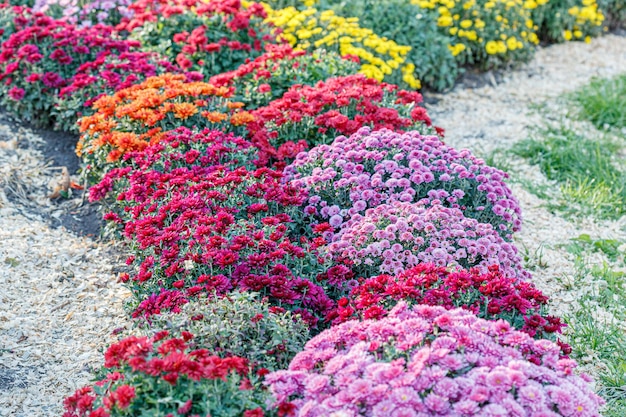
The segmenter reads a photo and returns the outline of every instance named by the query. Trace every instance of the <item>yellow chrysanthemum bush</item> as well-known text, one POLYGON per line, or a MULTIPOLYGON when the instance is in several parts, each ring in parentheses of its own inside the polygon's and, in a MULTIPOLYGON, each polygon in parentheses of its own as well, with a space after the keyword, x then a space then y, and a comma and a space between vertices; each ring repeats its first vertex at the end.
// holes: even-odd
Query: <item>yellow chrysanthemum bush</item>
POLYGON ((411 49, 407 55, 407 61, 422 83, 430 88, 438 90, 443 90, 453 85, 461 72, 455 55, 458 47, 448 35, 440 31, 433 12, 424 10, 406 0, 345 0, 339 5, 335 3, 329 4, 337 14, 341 13, 345 16, 354 15, 359 17, 359 23, 364 27, 371 28, 378 34, 393 40, 400 44, 410 45, 411 49))
MULTIPOLYGON (((539 40, 535 32, 538 28, 532 20, 532 7, 536 7, 535 0, 492 0, 486 1, 467 0, 463 1, 453 0, 408 0, 426 10, 436 11, 438 26, 452 37, 452 52, 461 63, 468 63, 484 68, 498 67, 508 63, 526 61, 532 54, 534 45, 538 44, 539 40), (534 6, 528 3, 532 1, 534 6)), ((543 3, 548 0, 536 0, 543 3)))
MULTIPOLYGON (((532 13, 533 18, 538 26, 538 34, 542 41, 551 42, 560 42, 574 40, 583 40, 590 43, 591 37, 597 36, 602 33, 605 17, 596 0, 550 0, 543 5, 534 9, 532 13)), ((535 1, 533 0, 526 0, 529 2, 535 1)))
POLYGON ((361 65, 359 72, 369 77, 377 80, 395 83, 401 81, 415 89, 420 88, 421 84, 419 80, 415 75, 415 65, 407 61, 407 55, 412 47, 399 44, 392 40, 378 35, 373 30, 359 26, 358 18, 338 16, 333 10, 321 10, 306 6, 301 9, 291 6, 280 9, 274 9, 270 4, 264 4, 268 17, 266 21, 276 26, 276 30, 280 33, 279 38, 288 41, 295 49, 309 50, 321 48, 337 52, 342 55, 351 55, 359 58, 361 65))
MULTIPOLYGON (((307 4, 314 2, 317 9, 329 9, 336 15, 358 17, 360 25, 397 42, 411 46, 407 59, 415 68, 411 68, 424 83, 434 89, 440 90, 451 87, 461 71, 461 67, 467 64, 484 68, 494 68, 513 62, 524 61, 531 56, 533 47, 538 41, 531 15, 531 9, 527 8, 523 0, 491 0, 487 2, 472 0, 463 1, 451 0, 394 0, 382 2, 373 0, 345 0, 340 3, 330 0, 308 0, 307 4)), ((270 0, 276 7, 289 6, 283 10, 309 10, 303 0, 270 0)))
MULTIPOLYGON (((267 0, 276 11, 290 10, 290 14, 305 13, 313 7, 347 20, 356 17, 361 28, 368 28, 378 35, 394 41, 398 44, 410 46, 403 68, 410 71, 426 85, 437 90, 444 90, 452 85, 464 67, 470 66, 484 69, 497 68, 528 60, 539 42, 558 42, 566 40, 588 40, 602 32, 605 17, 602 8, 611 8, 612 26, 618 26, 624 20, 619 8, 613 5, 614 0, 389 0, 383 1, 365 0, 267 0)), ((386 81, 397 82, 389 77, 386 81)))

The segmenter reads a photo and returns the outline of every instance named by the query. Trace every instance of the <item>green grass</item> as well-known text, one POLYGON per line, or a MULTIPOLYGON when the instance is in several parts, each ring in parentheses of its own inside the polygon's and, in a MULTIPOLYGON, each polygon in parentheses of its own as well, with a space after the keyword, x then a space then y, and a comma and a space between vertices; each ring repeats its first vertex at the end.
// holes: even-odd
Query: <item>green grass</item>
POLYGON ((575 255, 581 256, 586 252, 590 250, 594 252, 600 252, 607 256, 610 261, 615 262, 621 262, 626 266, 625 262, 626 253, 620 249, 625 242, 614 239, 593 239, 587 234, 582 234, 576 238, 572 239, 572 243, 568 246, 567 251, 575 255))
POLYGON ((599 367, 596 377, 598 393, 608 402, 602 414, 605 417, 621 417, 626 416, 626 343, 626 332, 622 324, 626 319, 626 273, 615 270, 615 266, 624 264, 623 254, 618 253, 618 248, 623 242, 607 239, 592 239, 586 235, 582 235, 565 245, 568 252, 576 255, 576 273, 573 279, 574 283, 590 276, 595 284, 588 287, 588 291, 579 301, 582 308, 564 320, 570 325, 567 330, 568 340, 573 350, 571 357, 581 362, 590 362, 599 367), (585 255, 590 250, 603 253, 608 260, 600 264, 591 264, 585 260, 585 255), (613 320, 597 313, 600 309, 613 316, 613 320))
POLYGON ((532 138, 517 143, 512 149, 513 154, 528 159, 531 164, 536 164, 547 178, 558 183, 565 203, 575 205, 577 210, 584 214, 595 214, 601 218, 617 218, 626 213, 626 158, 622 155, 623 145, 620 141, 604 136, 592 135, 584 136, 562 125, 557 126, 548 126, 538 130, 532 138))
POLYGON ((538 269, 538 268, 543 269, 547 268, 548 264, 544 258, 544 243, 540 244, 533 252, 523 243, 521 243, 521 247, 519 249, 519 253, 522 259, 523 264, 524 268, 530 271, 534 271, 538 269))
POLYGON ((571 357, 579 361, 583 358, 592 354, 594 358, 604 365, 602 369, 597 376, 598 394, 604 398, 607 403, 602 413, 603 417, 621 417, 626 416, 626 359, 623 355, 626 345, 626 337, 622 329, 612 322, 594 319, 591 309, 583 308, 567 320, 570 324, 570 343, 573 349, 571 357))
POLYGON ((598 129, 614 128, 619 129, 626 127, 626 73, 617 77, 609 79, 594 79, 591 83, 572 94, 572 98, 581 106, 580 116, 591 121, 598 129))

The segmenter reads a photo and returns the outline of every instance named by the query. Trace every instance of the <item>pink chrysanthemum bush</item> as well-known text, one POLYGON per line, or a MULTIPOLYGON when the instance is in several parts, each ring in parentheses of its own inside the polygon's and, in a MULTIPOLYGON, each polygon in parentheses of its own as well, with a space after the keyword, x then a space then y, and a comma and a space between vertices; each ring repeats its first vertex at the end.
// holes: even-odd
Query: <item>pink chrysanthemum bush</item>
POLYGON ((166 330, 149 337, 130 336, 110 346, 106 351, 104 367, 94 385, 83 387, 64 400, 64 417, 112 417, 148 415, 157 417, 191 415, 222 417, 262 417, 268 415, 263 412, 268 395, 260 383, 260 377, 253 372, 246 358, 234 356, 223 358, 195 345, 193 333, 183 332, 180 338, 170 336, 166 330))
MULTIPOLYGON (((520 282, 516 279, 504 276, 497 266, 490 266, 488 272, 483 273, 475 268, 468 270, 447 268, 428 263, 420 263, 415 267, 396 275, 383 274, 363 281, 351 291, 350 296, 339 300, 337 309, 327 318, 337 324, 353 319, 380 319, 387 316, 392 309, 401 301, 406 302, 409 306, 419 304, 442 306, 448 309, 460 307, 471 311, 479 317, 490 320, 505 319, 515 328, 524 332, 535 338, 549 338, 560 332, 564 324, 560 318, 546 314, 548 298, 530 282, 520 282)), ((566 355, 572 351, 568 345, 557 342, 566 355)))
POLYGON ((45 13, 54 17, 82 27, 92 26, 98 24, 117 25, 123 17, 129 18, 133 15, 128 6, 134 2, 131 0, 91 0, 87 2, 80 0, 35 0, 33 10, 37 12, 45 13))
POLYGON ((396 202, 429 202, 438 201, 445 206, 461 209, 466 217, 490 224, 504 237, 509 239, 511 234, 521 228, 521 211, 518 202, 505 182, 507 174, 486 164, 466 150, 457 150, 443 143, 436 136, 425 136, 416 131, 397 133, 385 129, 374 131, 368 128, 363 128, 350 136, 339 136, 331 145, 321 145, 299 155, 293 163, 285 168, 285 173, 295 186, 307 189, 309 194, 304 210, 312 223, 327 222, 338 229, 355 214, 364 214, 366 209, 396 202))
MULTIPOLYGON (((481 223, 474 219, 467 218, 459 208, 447 208, 437 201, 427 205, 397 201, 366 210, 364 215, 354 214, 351 219, 344 223, 328 245, 325 251, 336 261, 347 260, 359 277, 372 277, 381 273, 396 274, 424 262, 429 262, 439 266, 460 266, 464 268, 476 267, 480 272, 487 272, 490 266, 497 265, 505 276, 526 279, 531 277, 523 267, 515 246, 505 241, 496 231, 491 224, 481 223)), ((324 225, 318 225, 315 230, 321 231, 324 225)), ((333 227, 326 223, 328 229, 333 227)))
POLYGON ((559 346, 548 340, 534 340, 528 334, 514 330, 505 320, 489 321, 478 318, 468 310, 418 305, 411 309, 402 301, 384 319, 346 322, 326 330, 308 342, 304 350, 295 357, 287 370, 271 373, 265 378, 282 409, 291 408, 291 415, 303 417, 326 416, 418 417, 437 416, 460 417, 480 416, 523 417, 529 416, 554 417, 567 416, 598 417, 603 400, 593 392, 589 377, 574 375, 575 361, 561 358, 559 346))

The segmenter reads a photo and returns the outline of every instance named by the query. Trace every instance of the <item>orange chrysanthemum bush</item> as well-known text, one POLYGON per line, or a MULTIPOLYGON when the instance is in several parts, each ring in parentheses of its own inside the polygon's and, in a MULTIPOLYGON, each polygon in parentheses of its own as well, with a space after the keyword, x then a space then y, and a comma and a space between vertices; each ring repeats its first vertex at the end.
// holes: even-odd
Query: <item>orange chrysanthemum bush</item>
POLYGON ((252 121, 252 116, 247 112, 242 110, 243 103, 231 101, 232 92, 227 88, 214 86, 204 82, 187 82, 184 75, 165 74, 160 76, 150 77, 143 82, 119 91, 112 95, 100 97, 94 104, 95 113, 80 120, 81 137, 77 147, 77 153, 86 163, 86 173, 89 181, 94 182, 101 178, 105 171, 120 165, 125 154, 132 151, 142 150, 150 144, 158 143, 166 133, 180 127, 216 129, 240 134, 244 132, 244 125, 252 121))

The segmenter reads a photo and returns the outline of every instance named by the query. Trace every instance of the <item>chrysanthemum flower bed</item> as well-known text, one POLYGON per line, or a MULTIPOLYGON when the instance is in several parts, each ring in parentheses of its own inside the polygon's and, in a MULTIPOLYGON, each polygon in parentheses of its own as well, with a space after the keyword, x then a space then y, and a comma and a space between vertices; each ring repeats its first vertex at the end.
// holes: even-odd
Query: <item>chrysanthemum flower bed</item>
POLYGON ((532 57, 536 46, 541 42, 559 42, 575 40, 587 42, 607 29, 605 18, 609 17, 611 26, 624 26, 623 5, 593 0, 390 0, 383 2, 372 0, 268 0, 268 20, 278 26, 284 39, 301 49, 323 46, 362 57, 364 62, 361 72, 379 80, 419 88, 420 79, 433 89, 442 90, 450 88, 466 65, 481 68, 503 68, 526 61, 532 57))
MULTIPOLYGON (((323 12, 319 17, 330 29, 318 46, 339 43, 341 54, 358 55, 370 63, 358 67, 353 59, 325 51, 308 52, 281 45, 274 28, 264 20, 269 9, 243 1, 141 0, 128 6, 125 16, 99 15, 96 20, 119 19, 117 27, 98 25, 81 27, 23 8, 0 7, 1 36, 0 67, 7 108, 41 124, 54 123, 63 128, 81 116, 78 152, 83 158, 92 201, 103 202, 111 231, 127 245, 129 273, 119 276, 133 292, 129 313, 138 325, 108 349, 96 382, 65 399, 65 417, 209 415, 216 416, 373 415, 492 415, 597 416, 602 401, 592 391, 587 377, 576 375, 566 345, 557 340, 563 321, 546 313, 547 298, 532 285, 532 276, 522 268, 513 237, 522 226, 519 205, 505 181, 507 176, 464 150, 458 151, 442 143, 443 130, 432 126, 419 93, 374 79, 382 77, 369 64, 402 71, 411 82, 410 66, 402 66, 405 49, 356 28, 355 22, 323 12), (332 30, 347 22, 365 49, 354 48, 355 38, 335 39, 332 30), (364 53, 369 47, 392 58, 386 63, 364 53)), ((315 36, 317 21, 305 13, 287 27, 305 26, 315 36)), ((302 30, 290 29, 282 37, 307 36, 302 30)))

